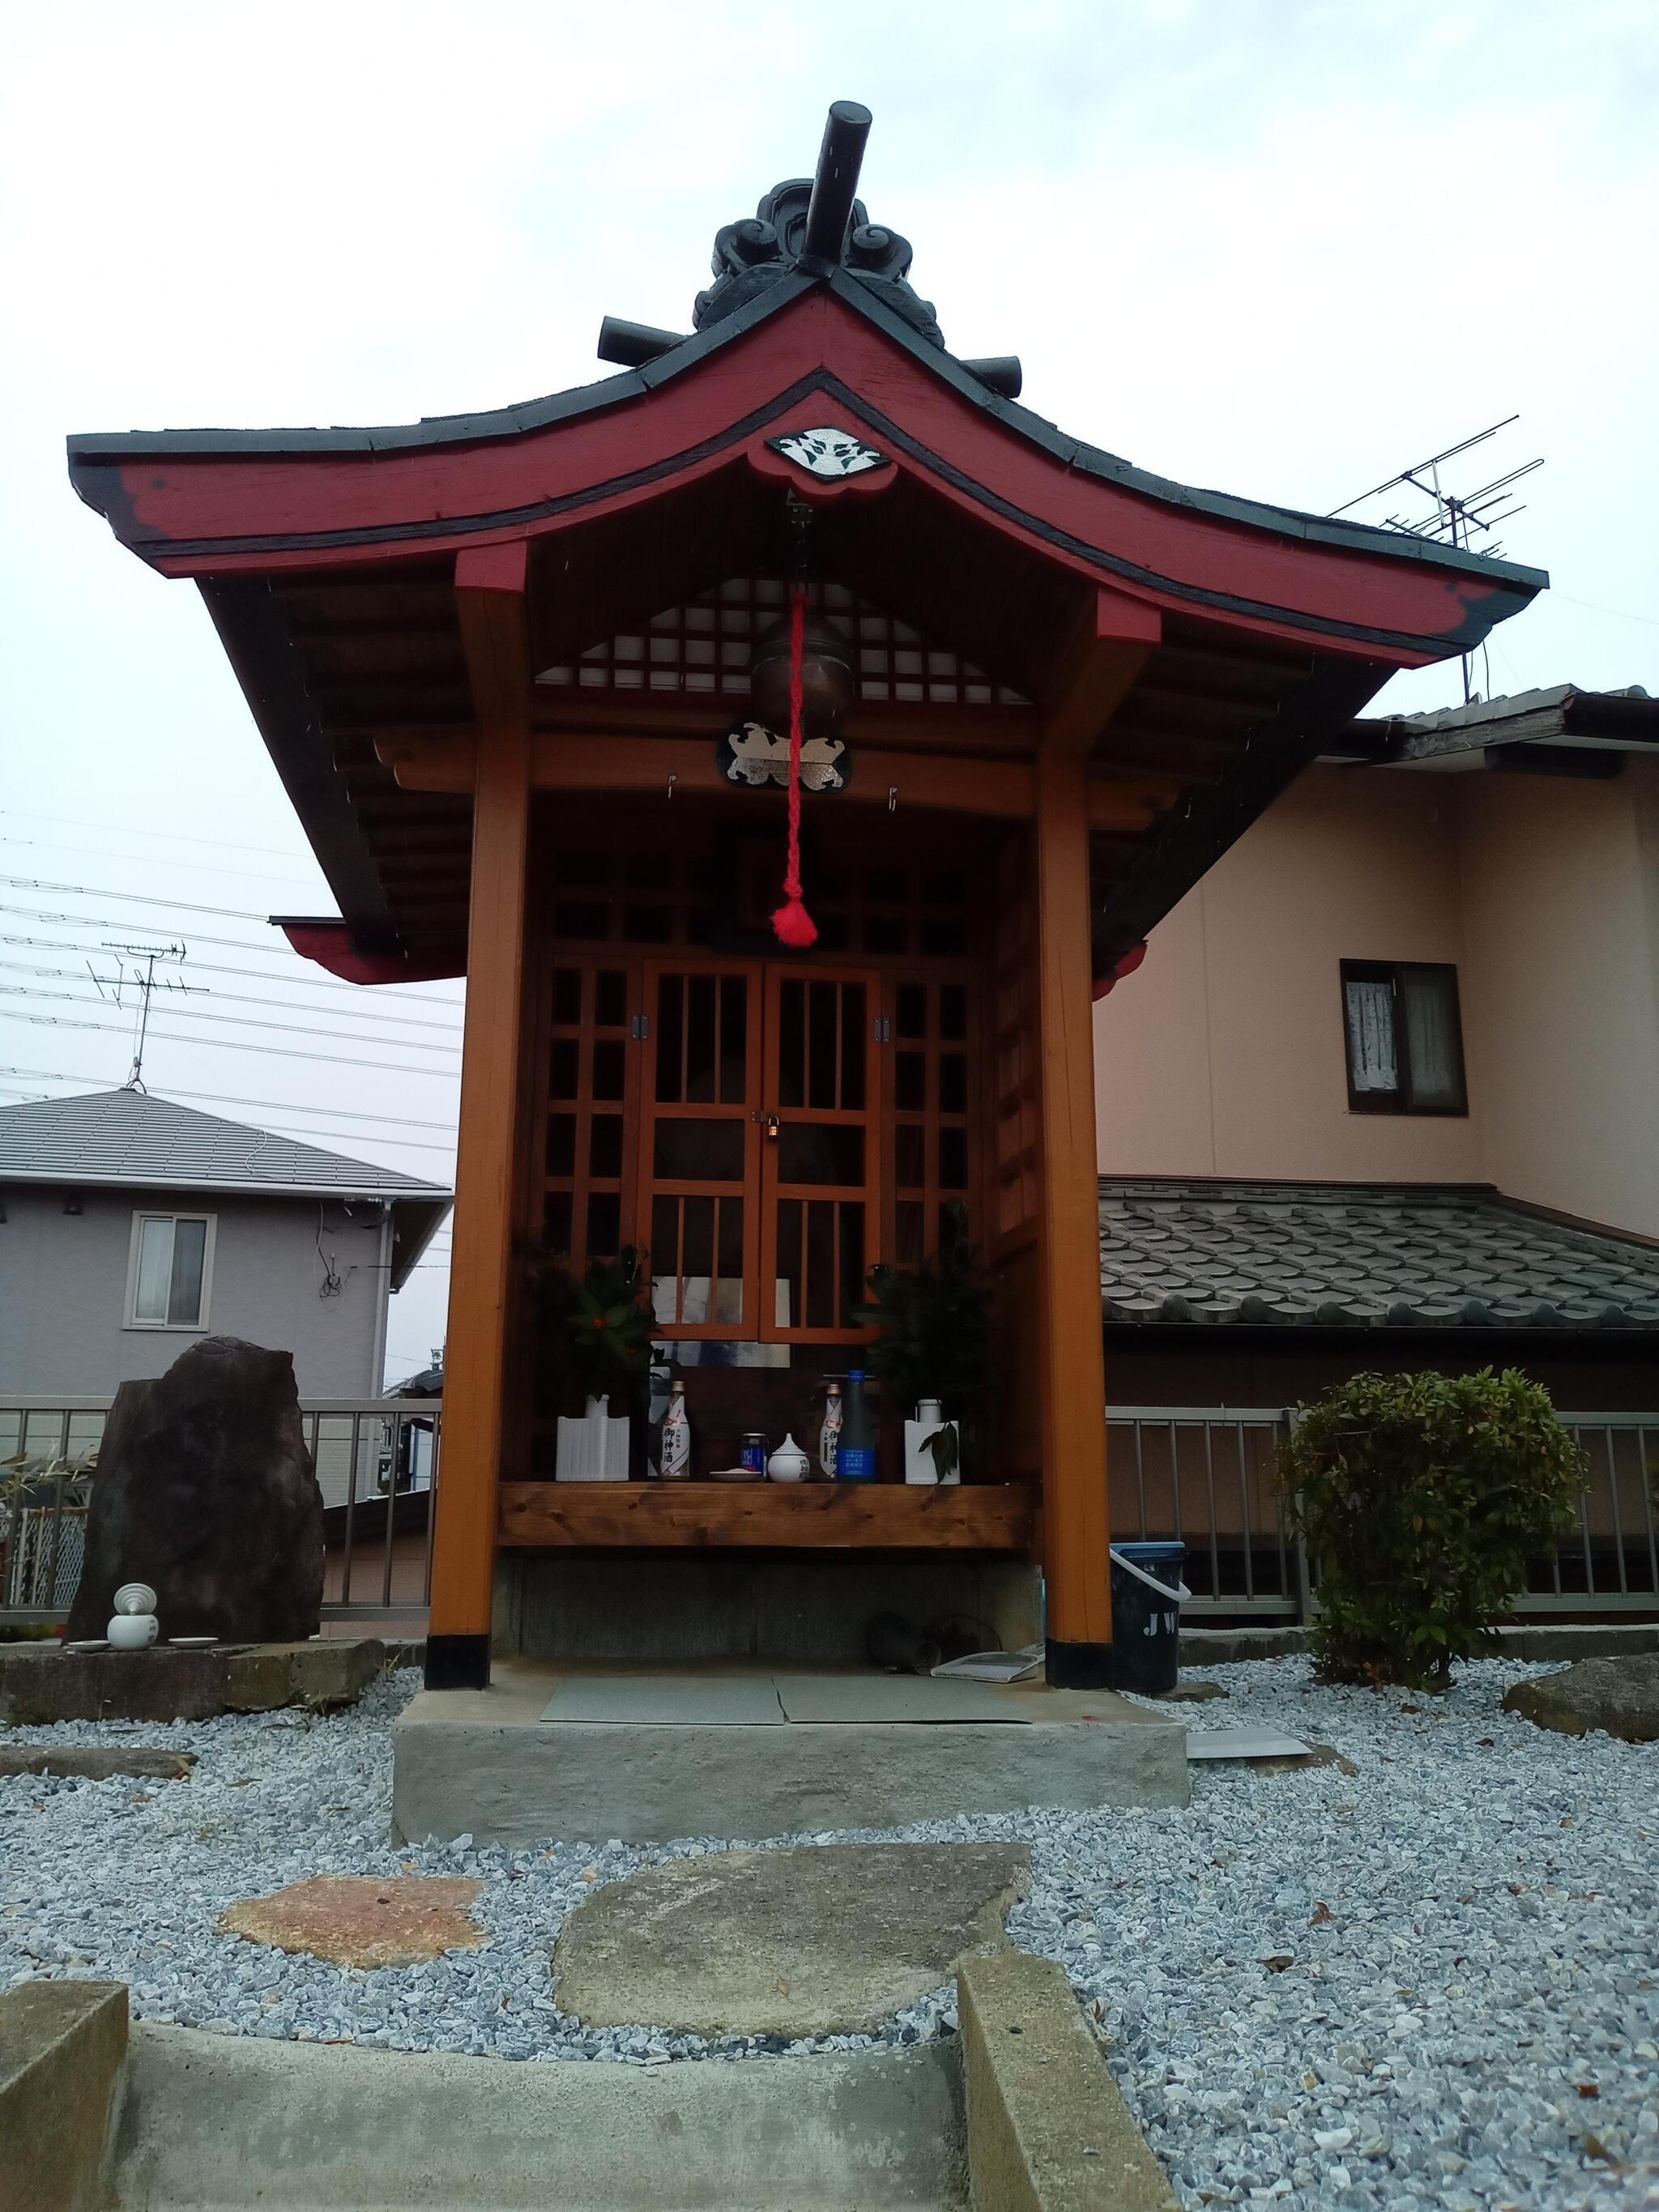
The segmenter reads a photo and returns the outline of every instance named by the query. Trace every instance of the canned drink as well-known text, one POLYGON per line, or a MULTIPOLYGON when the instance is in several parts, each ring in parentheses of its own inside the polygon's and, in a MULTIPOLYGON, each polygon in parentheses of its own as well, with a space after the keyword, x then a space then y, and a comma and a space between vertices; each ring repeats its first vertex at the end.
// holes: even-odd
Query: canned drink
POLYGON ((748 1432, 742 1438, 739 1453, 739 1464, 764 1477, 768 1463, 769 1449, 766 1437, 762 1432, 748 1432))

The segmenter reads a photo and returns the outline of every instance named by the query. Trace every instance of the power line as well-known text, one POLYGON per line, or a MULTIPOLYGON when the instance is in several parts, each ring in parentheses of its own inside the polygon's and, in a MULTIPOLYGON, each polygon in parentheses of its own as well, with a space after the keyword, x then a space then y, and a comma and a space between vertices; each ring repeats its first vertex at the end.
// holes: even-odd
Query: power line
MULTIPOLYGON (((227 1003, 252 1004, 319 1015, 333 1012, 333 1008, 312 1007, 304 1003, 210 989, 200 994, 227 1003)), ((366 1008, 354 1011, 354 1018, 459 1035, 459 1025, 382 1013, 366 1008)), ((50 980, 80 981, 85 979, 80 971, 49 967, 0 957, 0 969, 50 980)), ((255 980, 276 980, 258 977, 252 971, 226 970, 209 963, 198 963, 202 972, 243 974, 255 980)), ((452 1049, 455 1048, 418 1045, 417 1049, 452 1049)), ((337 1010, 343 1016, 346 1010, 343 1007, 337 1010)))
POLYGON ((1552 586, 1550 597, 1584 609, 1651 627, 1659 627, 1659 618, 1609 607, 1582 599, 1556 590, 1552 586))
MULTIPOLYGON (((227 1026, 258 1029, 282 1033, 321 1036, 335 1041, 337 1032, 321 1031, 305 1026, 222 1015, 210 1009, 199 1009, 175 1003, 170 1006, 170 1016, 213 1021, 227 1026)), ((25 986, 0 984, 0 998, 21 997, 86 1005, 106 1003, 100 996, 66 991, 37 989, 25 986)), ((459 1059, 459 1048, 423 1042, 416 1038, 386 1039, 404 1049, 421 1049, 459 1059)), ((352 1041, 341 1032, 337 1041, 352 1041)), ((251 998, 246 1003, 262 1003, 251 998)))
POLYGON ((170 857, 163 864, 156 856, 111 851, 107 848, 88 848, 76 842, 41 840, 0 834, 0 846, 71 852, 81 857, 107 858, 143 867, 163 865, 173 869, 223 876, 234 876, 244 880, 273 882, 297 892, 310 888, 299 879, 235 867, 221 867, 170 857))
MULTIPOLYGON (((105 916, 82 916, 17 905, 0 899, 0 913, 79 929, 123 928, 157 936, 171 936, 173 933, 156 926, 105 916)), ((335 977, 300 975, 271 978, 310 988, 358 994, 367 989, 397 991, 396 1004, 419 1003, 460 1010, 460 1000, 414 991, 403 985, 368 986, 354 984, 335 977)), ((191 930, 190 941, 287 962, 303 960, 285 940, 278 945, 241 939, 227 939, 191 930)), ((89 949, 77 945, 27 939, 5 939, 6 942, 41 945, 46 948, 82 952, 89 949)))
MULTIPOLYGON (((349 994, 360 1001, 364 988, 331 978, 314 978, 306 975, 273 975, 231 964, 197 961, 191 954, 190 962, 191 972, 228 975, 264 981, 279 981, 286 988, 303 988, 349 994)), ((40 950, 84 954, 92 949, 62 939, 41 939, 0 933, 0 945, 40 950)), ((445 1024, 415 1020, 409 1025, 437 1029, 448 1029, 459 1034, 461 1025, 459 1021, 445 1024)), ((353 1015, 367 1018, 391 1019, 398 1018, 373 1014, 370 1010, 356 1004, 353 1015)), ((420 1003, 453 1006, 452 1001, 427 998, 420 1003)), ((216 942, 193 936, 192 942, 216 942)))
MULTIPOLYGON (((359 1112, 331 1107, 315 1107, 296 1102, 270 1101, 223 1094, 210 1094, 191 1090, 176 1090, 167 1085, 166 1095, 218 1103, 229 1103, 284 1114, 297 1113, 326 1116, 331 1119, 383 1122, 399 1127, 416 1127, 442 1131, 453 1129, 453 1121, 415 1119, 359 1112)), ((58 1083, 79 1083, 94 1079, 58 1071, 43 1071, 9 1066, 0 1067, 0 1073, 58 1083)))
MULTIPOLYGON (((453 1082, 459 1079, 455 1072, 440 1068, 412 1066, 328 1054, 310 1053, 224 1038, 153 1030, 150 1036, 189 1045, 234 1050, 246 1054, 314 1061, 364 1068, 378 1073, 408 1074, 453 1082)), ((9 1018, 19 1023, 51 1028, 105 1031, 125 1029, 123 1025, 46 1014, 11 1013, 9 1018)))
POLYGON ((188 833, 166 832, 125 823, 118 824, 80 817, 65 817, 7 807, 0 810, 0 819, 9 818, 137 835, 155 839, 214 846, 217 849, 232 849, 290 859, 295 856, 286 849, 233 842, 228 840, 188 833))
POLYGON ((221 918, 240 919, 264 922, 268 921, 267 915, 252 910, 234 909, 185 902, 152 895, 134 894, 104 887, 85 887, 0 873, 0 884, 13 888, 69 896, 107 897, 128 902, 157 906, 178 911, 205 914, 221 918))

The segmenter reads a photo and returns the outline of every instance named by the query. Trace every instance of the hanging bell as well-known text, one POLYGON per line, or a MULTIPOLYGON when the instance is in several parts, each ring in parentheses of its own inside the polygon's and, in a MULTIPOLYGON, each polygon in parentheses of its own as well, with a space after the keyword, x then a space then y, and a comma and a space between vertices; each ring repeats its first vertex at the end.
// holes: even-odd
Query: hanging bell
MULTIPOLYGON (((808 740, 833 736, 856 695, 854 648, 837 629, 820 618, 809 617, 805 625, 802 665, 803 738, 808 740)), ((790 728, 790 621, 788 617, 769 626, 757 637, 750 656, 751 713, 769 730, 784 733, 790 728)))

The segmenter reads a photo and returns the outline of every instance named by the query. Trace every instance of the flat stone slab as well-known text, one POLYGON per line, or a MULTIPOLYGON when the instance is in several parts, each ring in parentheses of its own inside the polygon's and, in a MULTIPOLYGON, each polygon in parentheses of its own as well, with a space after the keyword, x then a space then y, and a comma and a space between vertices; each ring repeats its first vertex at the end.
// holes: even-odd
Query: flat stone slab
POLYGON ((540 1717, 545 1723, 663 1724, 729 1723, 745 1725, 784 1725, 785 1717, 774 1682, 767 1677, 687 1674, 584 1675, 561 1679, 540 1717))
POLYGON ((60 1778, 100 1780, 126 1777, 167 1780, 187 1780, 198 1759, 195 1753, 116 1746, 39 1747, 21 1744, 0 1744, 0 1778, 35 1775, 60 1778))
POLYGON ((1004 1949, 1007 1912, 1030 1886, 1030 1853, 1024 1844, 845 1844, 770 1850, 744 1850, 668 1863, 599 1889, 567 1917, 553 1955, 560 2008, 592 2026, 649 2026, 705 2035, 805 2035, 867 2033, 951 1977, 963 1959, 1004 1949))
POLYGON ((200 1720, 229 1711, 264 1711, 292 1705, 324 1711, 356 1702, 386 1663, 386 1647, 377 1638, 340 1638, 286 1644, 228 1644, 191 1650, 161 1644, 140 1652, 74 1653, 46 1643, 0 1649, 0 1726, 33 1725, 77 1719, 200 1720))
POLYGON ((1616 1657, 1593 1657, 1582 1660, 1558 1673, 1514 1684, 1503 1700, 1504 1709, 1518 1713, 1548 1730, 1580 1737, 1597 1729, 1631 1744, 1659 1741, 1659 1656, 1635 1654, 1616 1657))
POLYGON ((245 1900, 225 1910, 217 1930, 290 1953, 306 1953, 337 1964, 358 1968, 404 1966, 432 1960, 448 1951, 479 1948, 486 1938, 469 1911, 483 1886, 476 1879, 441 1877, 314 1877, 264 1898, 245 1900))

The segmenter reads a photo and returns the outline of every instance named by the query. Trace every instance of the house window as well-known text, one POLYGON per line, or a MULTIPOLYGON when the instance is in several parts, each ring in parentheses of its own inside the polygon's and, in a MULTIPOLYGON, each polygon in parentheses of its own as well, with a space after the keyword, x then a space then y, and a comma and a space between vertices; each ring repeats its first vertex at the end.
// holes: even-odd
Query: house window
POLYGON ((210 1215, 135 1213, 130 1261, 127 1322, 130 1327, 194 1330, 206 1327, 216 1218, 210 1215))
POLYGON ((1468 1111, 1455 969, 1453 965, 1344 961, 1340 963, 1351 1111, 1464 1116, 1468 1111))

